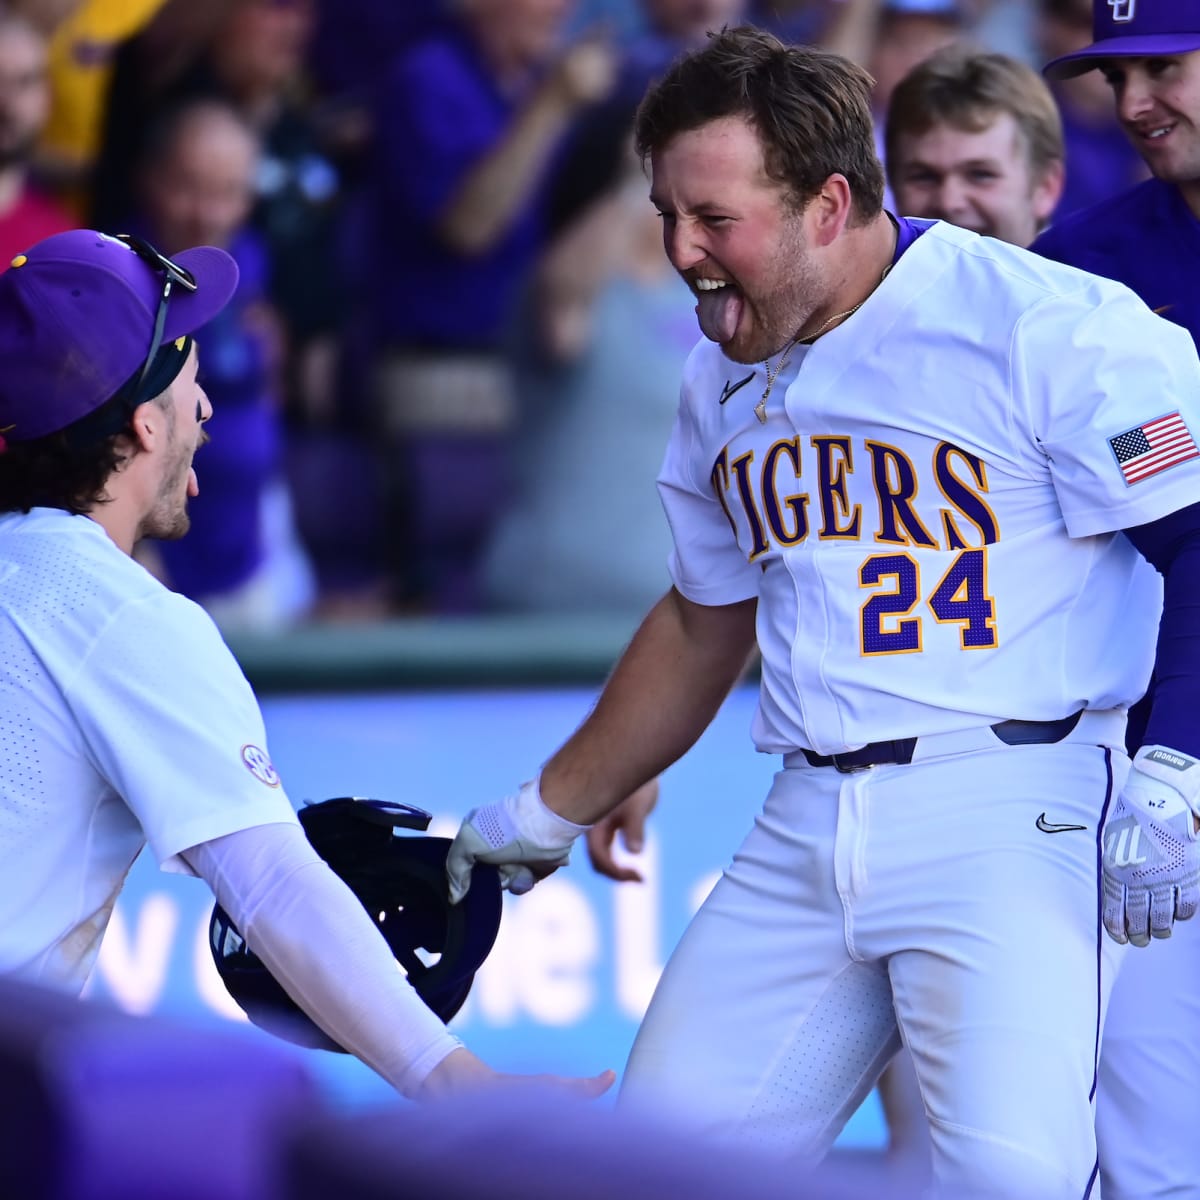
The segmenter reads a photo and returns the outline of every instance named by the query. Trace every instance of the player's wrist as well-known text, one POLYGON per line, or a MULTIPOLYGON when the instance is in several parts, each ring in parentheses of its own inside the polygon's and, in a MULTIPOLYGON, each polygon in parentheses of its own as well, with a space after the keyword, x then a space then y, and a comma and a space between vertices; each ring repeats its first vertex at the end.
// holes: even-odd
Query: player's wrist
POLYGON ((1194 815, 1200 816, 1200 759, 1168 747, 1157 745, 1148 745, 1140 748, 1134 756, 1129 783, 1147 783, 1151 781, 1167 788, 1181 799, 1194 815))
POLYGON ((459 1045, 448 1054, 431 1070, 414 1090, 412 1098, 419 1101, 436 1100, 449 1095, 477 1090, 493 1082, 498 1076, 494 1070, 465 1047, 459 1045))
POLYGON ((541 797, 540 776, 523 784, 517 794, 511 799, 510 810, 514 825, 519 829, 522 835, 537 845, 549 849, 569 850, 579 836, 592 826, 571 821, 549 808, 541 797))

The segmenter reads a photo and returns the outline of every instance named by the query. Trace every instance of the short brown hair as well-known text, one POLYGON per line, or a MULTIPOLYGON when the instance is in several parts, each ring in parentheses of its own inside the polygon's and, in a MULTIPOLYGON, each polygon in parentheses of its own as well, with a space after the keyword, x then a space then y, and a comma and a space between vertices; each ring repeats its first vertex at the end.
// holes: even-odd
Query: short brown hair
POLYGON ((944 47, 916 66, 895 88, 888 109, 885 131, 886 157, 889 165, 899 160, 899 140, 905 135, 921 135, 940 123, 968 132, 982 132, 1003 112, 1012 115, 1023 137, 1033 175, 1040 176, 1052 165, 1063 161, 1065 152, 1061 117, 1052 93, 1039 75, 1023 63, 1004 55, 961 45, 944 47))
POLYGON ((651 86, 638 109, 634 130, 637 150, 644 160, 679 135, 725 117, 740 116, 748 120, 761 138, 768 177, 787 187, 797 208, 807 204, 833 173, 843 174, 850 186, 856 223, 874 218, 882 209, 883 172, 875 149, 869 98, 873 81, 866 72, 846 58, 813 47, 786 45, 769 33, 746 26, 711 34, 706 46, 679 57, 660 81, 651 86))

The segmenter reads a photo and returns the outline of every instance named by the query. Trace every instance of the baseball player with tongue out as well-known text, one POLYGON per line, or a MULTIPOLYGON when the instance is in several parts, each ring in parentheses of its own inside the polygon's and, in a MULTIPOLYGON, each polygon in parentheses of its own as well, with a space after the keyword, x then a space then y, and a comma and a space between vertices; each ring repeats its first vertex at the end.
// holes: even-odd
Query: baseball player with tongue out
MULTIPOLYGON (((566 863, 575 837, 689 749, 711 720, 757 644, 763 671, 753 743, 781 763, 754 827, 673 952, 633 1046, 621 1103, 652 1106, 706 1134, 802 1161, 821 1157, 903 1040, 909 1046, 929 1119, 938 1196, 1072 1200, 1097 1194, 1092 1102, 1104 1008, 1122 950, 1103 925, 1140 941, 1194 915, 1200 876, 1200 731, 1180 725, 1174 745, 1146 744, 1131 764, 1123 749, 1127 709, 1145 691, 1155 653, 1157 600, 1142 554, 1169 575, 1190 572, 1200 471, 1200 365, 1190 339, 1122 286, 942 223, 898 220, 883 211, 864 72, 842 58, 738 28, 680 59, 644 98, 635 128, 672 263, 695 290, 703 339, 689 359, 659 485, 673 534, 672 587, 646 617, 581 727, 512 796, 469 812, 447 860, 452 895, 463 895, 473 861, 495 862, 515 893, 566 863), (1123 847, 1101 867, 1106 820, 1123 847)), ((1163 626, 1190 645, 1200 634, 1169 588, 1163 626)), ((1182 671, 1169 701, 1195 712, 1198 672, 1182 671)))

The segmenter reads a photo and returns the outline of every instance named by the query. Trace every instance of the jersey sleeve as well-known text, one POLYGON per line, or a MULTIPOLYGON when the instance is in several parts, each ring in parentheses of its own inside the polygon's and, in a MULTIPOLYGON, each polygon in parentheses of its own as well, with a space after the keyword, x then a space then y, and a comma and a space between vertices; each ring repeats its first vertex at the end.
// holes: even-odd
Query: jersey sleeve
POLYGON ((194 603, 165 590, 126 604, 115 614, 64 691, 98 770, 137 818, 162 869, 189 874, 191 869, 178 855, 187 848, 245 828, 298 820, 269 756, 261 711, 249 684, 209 616, 194 603))
POLYGON ((691 602, 712 606, 736 603, 758 595, 760 570, 748 561, 737 543, 732 522, 722 506, 710 481, 717 447, 708 445, 688 403, 695 353, 685 372, 680 404, 657 483, 660 496, 672 534, 673 546, 667 566, 675 587, 691 602))
POLYGON ((1042 301, 1025 314, 1015 331, 1013 347, 1014 386, 1027 405, 1026 417, 1047 463, 1069 535, 1080 538, 1147 523, 1192 503, 1200 490, 1200 361, 1188 332, 1154 314, 1130 289, 1095 277, 1085 276, 1079 292, 1042 301))

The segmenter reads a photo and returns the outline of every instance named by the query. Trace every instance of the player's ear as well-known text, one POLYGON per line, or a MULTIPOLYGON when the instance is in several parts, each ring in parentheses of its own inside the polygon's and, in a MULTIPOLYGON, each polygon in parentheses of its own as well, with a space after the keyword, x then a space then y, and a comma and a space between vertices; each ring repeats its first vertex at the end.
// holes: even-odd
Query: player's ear
POLYGON ((847 224, 852 213, 853 199, 849 183, 845 176, 835 172, 827 178, 820 189, 807 206, 805 214, 809 237, 816 246, 827 246, 835 241, 847 224))
POLYGON ((137 406, 130 419, 130 436, 137 451, 152 451, 166 435, 167 415, 163 408, 153 400, 147 400, 137 406))

